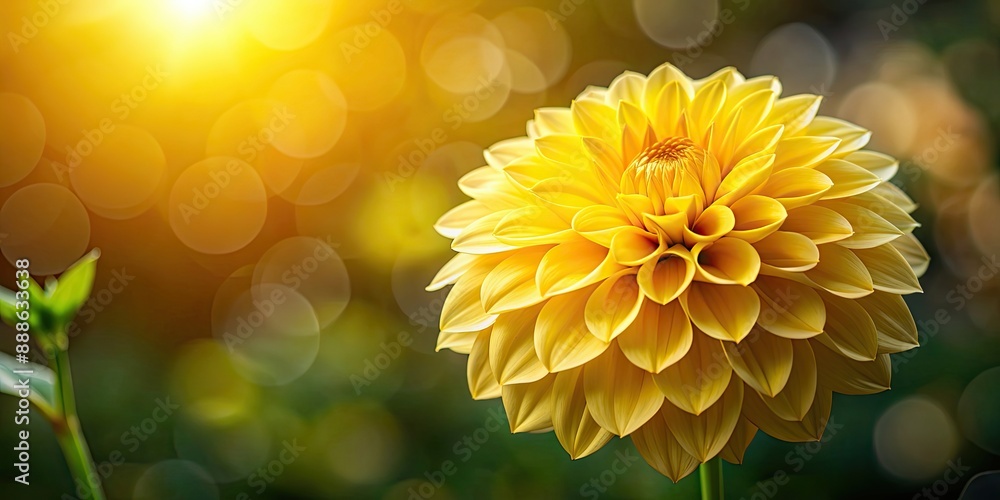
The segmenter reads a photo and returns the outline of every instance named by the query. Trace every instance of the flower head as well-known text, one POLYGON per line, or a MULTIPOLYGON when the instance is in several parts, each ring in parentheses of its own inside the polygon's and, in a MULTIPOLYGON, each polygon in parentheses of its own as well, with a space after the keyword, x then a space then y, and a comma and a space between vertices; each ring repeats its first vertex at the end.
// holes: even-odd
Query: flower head
POLYGON ((469 354, 468 381, 474 399, 502 398, 513 432, 552 430, 573 459, 593 453, 613 436, 630 436, 647 463, 676 481, 716 455, 737 463, 758 429, 785 441, 819 440, 830 415, 832 393, 869 394, 889 388, 891 354, 917 346, 916 326, 900 295, 921 291, 917 280, 929 258, 913 234, 912 201, 890 182, 898 163, 884 154, 863 150, 871 133, 850 123, 817 115, 821 97, 810 95, 780 97, 781 85, 773 76, 747 79, 729 67, 695 82, 671 65, 663 65, 647 76, 626 72, 606 88, 589 88, 567 108, 540 108, 528 125, 528 136, 497 143, 484 153, 488 164, 461 178, 460 188, 473 199, 444 214, 436 227, 458 253, 438 274, 429 290, 454 284, 442 309, 439 347, 469 354))

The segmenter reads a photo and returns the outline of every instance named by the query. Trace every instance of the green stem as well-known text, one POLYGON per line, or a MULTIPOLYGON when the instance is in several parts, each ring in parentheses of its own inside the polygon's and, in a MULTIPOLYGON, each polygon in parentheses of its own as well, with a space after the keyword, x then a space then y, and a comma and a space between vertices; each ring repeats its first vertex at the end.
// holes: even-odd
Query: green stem
POLYGON ((91 496, 82 497, 94 500, 106 500, 90 454, 76 410, 76 405, 69 360, 68 350, 56 347, 54 355, 51 359, 56 376, 55 386, 56 398, 56 412, 60 420, 52 422, 56 436, 72 474, 78 486, 85 486, 91 496))
POLYGON ((702 500, 724 500, 723 486, 722 461, 718 456, 699 466, 699 471, 701 490, 701 496, 702 500))

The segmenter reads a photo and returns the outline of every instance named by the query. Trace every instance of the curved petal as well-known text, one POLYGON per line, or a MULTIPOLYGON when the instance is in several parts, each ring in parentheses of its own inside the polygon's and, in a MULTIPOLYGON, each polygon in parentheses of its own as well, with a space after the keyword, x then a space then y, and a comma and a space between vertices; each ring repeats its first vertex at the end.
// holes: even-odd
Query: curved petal
POLYGON ((459 253, 453 256, 437 273, 425 290, 431 292, 439 290, 447 286, 455 283, 461 276, 467 272, 479 261, 480 257, 476 255, 466 254, 459 253))
POLYGON ((878 334, 878 354, 896 353, 909 350, 919 345, 917 328, 914 319, 902 297, 891 293, 877 291, 872 294, 857 300, 873 320, 878 334))
POLYGON ((624 355, 636 366, 651 373, 659 373, 669 366, 681 360, 690 349, 693 340, 693 330, 689 319, 677 301, 662 306, 645 300, 636 319, 618 338, 618 343, 624 355))
POLYGON ((761 263, 778 269, 790 272, 803 272, 815 268, 820 261, 820 251, 816 244, 807 237, 797 233, 782 231, 777 231, 757 242, 752 245, 759 256, 761 263))
POLYGON ((602 282, 588 299, 585 310, 585 321, 590 332, 603 342, 609 342, 623 332, 635 319, 643 302, 643 297, 635 277, 636 271, 634 268, 621 271, 602 282))
POLYGON ((511 210, 497 223, 493 235, 500 242, 509 245, 522 247, 531 245, 554 244, 561 243, 573 239, 575 235, 570 226, 552 211, 544 207, 536 205, 531 205, 511 210))
POLYGON ((454 239, 451 245, 452 249, 458 252, 472 254, 493 254, 516 249, 517 247, 500 242, 493 234, 498 223, 511 211, 504 210, 495 212, 476 220, 460 232, 454 239))
POLYGON ((740 378, 755 390, 765 395, 772 397, 778 394, 785 386, 791 373, 793 357, 792 341, 757 328, 740 343, 722 342, 722 346, 731 365, 740 378))
POLYGON ((539 246, 518 250, 501 262, 486 275, 482 284, 480 295, 483 306, 489 314, 496 314, 531 306, 540 303, 543 299, 537 287, 535 279, 536 271, 542 259, 551 246, 539 246))
POLYGON ((744 416, 742 414, 729 440, 718 455, 728 462, 735 464, 742 464, 746 449, 747 449, 759 429, 744 416))
POLYGON ((653 301, 660 304, 666 304, 678 297, 686 290, 693 280, 695 273, 695 266, 693 258, 685 247, 679 245, 671 248, 664 252, 658 259, 650 260, 641 266, 637 275, 637 281, 643 293, 653 301))
POLYGON ((493 324, 497 316, 486 313, 481 300, 481 288, 483 281, 491 269, 491 262, 480 262, 475 265, 459 278, 446 297, 441 311, 440 324, 440 330, 444 331, 459 332, 477 331, 493 324))
POLYGON ((768 154, 758 154, 741 160, 723 179, 716 193, 714 204, 723 205, 731 205, 765 183, 771 175, 775 156, 768 154))
POLYGON ((724 205, 713 205, 706 208, 698 217, 690 228, 684 227, 684 240, 687 245, 692 246, 697 243, 715 241, 732 231, 735 226, 736 220, 733 210, 724 205))
POLYGON ((697 272, 695 277, 699 280, 722 285, 734 284, 746 286, 754 281, 759 273, 762 259, 752 245, 741 239, 726 237, 712 242, 696 244, 692 250, 692 254, 697 272))
POLYGON ((515 433, 536 431, 552 427, 552 406, 553 398, 552 391, 555 375, 551 374, 536 382, 523 384, 506 385, 502 387, 501 396, 510 426, 511 432, 515 433))
POLYGON ((614 263, 607 249, 589 241, 583 240, 575 240, 557 245, 546 253, 539 264, 536 274, 536 282, 543 297, 575 291, 605 279, 624 267, 614 263))
POLYGON ((862 395, 878 393, 890 389, 892 366, 889 354, 880 354, 874 360, 866 361, 859 361, 847 358, 815 341, 810 341, 815 355, 818 369, 819 384, 839 393, 851 395, 862 395))
POLYGON ((815 340, 841 353, 845 356, 860 361, 868 361, 876 358, 878 347, 878 336, 875 324, 864 308, 855 300, 846 299, 826 294, 823 298, 827 312, 827 318, 824 335, 816 336, 815 340))
POLYGON ((806 339, 822 334, 826 321, 826 311, 824 302, 818 293, 809 286, 790 280, 767 276, 760 276, 752 286, 760 298, 761 311, 756 323, 764 329, 776 335, 791 339, 806 339))
MULTIPOLYGON (((470 354, 474 345, 476 339, 481 331, 467 332, 451 332, 443 331, 439 333, 436 344, 435 351, 438 352, 445 348, 461 354, 470 354)), ((488 326, 486 329, 493 328, 488 326)))
POLYGON ((929 266, 930 257, 924 248, 913 234, 907 234, 892 241, 890 244, 900 252, 913 270, 915 275, 919 277, 925 273, 929 266))
POLYGON ((873 248, 852 250, 868 270, 872 278, 873 286, 876 290, 898 294, 908 294, 922 292, 917 276, 901 253, 888 243, 873 248))
POLYGON ((802 420, 796 421, 785 420, 774 413, 764 402, 761 396, 754 391, 746 391, 743 407, 744 415, 756 426, 762 431, 775 438, 790 442, 800 442, 817 441, 821 439, 827 423, 831 421, 830 414, 832 406, 832 392, 818 383, 812 405, 802 420))
POLYGON ((657 387, 651 374, 633 365, 615 344, 600 356, 587 364, 584 370, 584 386, 588 408, 594 419, 604 428, 618 436, 624 436, 632 433, 656 414, 664 403, 664 396, 657 387))
POLYGON ((464 229, 477 220, 490 214, 494 211, 478 200, 471 200, 461 204, 442 215, 434 225, 434 229, 443 236, 453 239, 459 235, 464 229))
POLYGON ((743 382, 733 377, 721 398, 699 415, 694 415, 668 403, 664 405, 663 412, 679 444, 690 454, 703 463, 720 453, 730 439, 740 419, 744 390, 743 382))
POLYGON ((474 400, 494 399, 501 396, 501 388, 490 366, 489 351, 491 329, 487 328, 478 334, 472 348, 467 365, 467 375, 470 392, 474 400))
POLYGON ((572 222, 573 229, 585 238, 609 249, 614 236, 631 223, 625 214, 619 208, 602 205, 593 205, 582 209, 577 213, 572 222))
POLYGON ((824 194, 823 199, 831 199, 842 198, 856 195, 870 190, 879 185, 882 181, 877 175, 852 163, 837 159, 829 159, 813 167, 814 169, 826 175, 834 184, 832 188, 824 194))
POLYGON ((833 186, 833 182, 822 173, 814 169, 802 167, 793 167, 774 173, 769 179, 767 183, 757 194, 773 198, 789 210, 814 203, 827 193, 833 186))
POLYGON ((807 237, 818 245, 843 240, 852 236, 855 232, 849 221, 839 213, 831 209, 816 205, 809 205, 789 210, 787 219, 781 227, 782 231, 798 233, 807 237))
POLYGON ((652 467, 675 483, 695 470, 699 466, 699 461, 682 447, 673 433, 666 416, 661 411, 630 436, 638 452, 652 467))
MULTIPOLYGON (((778 143, 775 152, 776 156, 774 171, 779 173, 792 168, 809 168, 829 157, 840 145, 841 139, 830 137, 806 136, 782 138, 778 143)), ((786 125, 786 133, 788 128, 786 125)))
POLYGON ((757 319, 760 309, 760 301, 755 291, 750 288, 737 285, 720 285, 694 282, 680 298, 681 303, 696 327, 711 337, 721 340, 739 342, 750 332, 757 319))
POLYGON ((779 99, 775 104, 767 120, 766 124, 780 124, 785 126, 787 135, 793 135, 809 126, 815 118, 823 97, 809 94, 802 94, 779 99))
POLYGON ((611 255, 617 263, 626 266, 638 266, 653 258, 659 253, 661 246, 656 235, 652 234, 633 226, 624 227, 613 237, 610 248, 611 255))
POLYGON ((587 456, 598 450, 611 439, 613 435, 597 423, 591 415, 586 399, 584 387, 583 366, 556 373, 552 395, 552 423, 557 439, 573 460, 587 456))
POLYGON ((864 150, 849 154, 844 159, 860 167, 873 173, 879 177, 884 181, 888 181, 893 178, 898 170, 899 165, 897 160, 890 156, 882 153, 878 153, 873 151, 864 150))
POLYGON ((837 241, 837 244, 849 248, 870 248, 888 243, 905 234, 877 213, 859 205, 839 200, 821 202, 821 206, 835 211, 845 218, 852 227, 855 234, 847 238, 837 241))
POLYGON ((804 131, 804 135, 834 137, 841 140, 840 144, 833 154, 834 156, 847 154, 855 151, 865 146, 869 141, 872 133, 868 130, 848 122, 834 118, 822 116, 817 116, 804 131))
POLYGON ((553 297, 546 302, 539 314, 535 325, 534 342, 536 352, 543 365, 551 372, 557 372, 579 366, 592 360, 604 352, 610 344, 603 342, 589 332, 585 322, 585 306, 593 290, 586 289, 553 297))
POLYGON ((766 397, 762 394, 762 400, 775 414, 784 419, 800 421, 805 418, 812 406, 817 388, 817 367, 816 360, 809 342, 804 340, 791 341, 793 352, 792 370, 784 388, 775 397, 766 397))
POLYGON ((750 243, 754 243, 775 232, 786 220, 788 214, 783 205, 771 198, 755 195, 749 195, 735 202, 731 207, 735 220, 734 226, 729 236, 742 239, 750 243))
POLYGON ((848 298, 858 298, 870 294, 874 289, 871 276, 864 264, 853 252, 836 244, 819 245, 819 263, 811 269, 805 272, 805 276, 819 287, 837 296, 848 298))
POLYGON ((662 393, 670 403, 687 412, 698 415, 714 404, 724 393, 732 377, 732 369, 719 342, 699 332, 694 332, 692 343, 686 355, 679 361, 667 367, 659 373, 653 375, 654 380, 662 393))
POLYGON ((534 332, 536 320, 542 306, 536 306, 499 315, 493 327, 489 345, 489 359, 491 368, 498 382, 503 385, 528 383, 538 381, 549 373, 537 356, 534 345, 534 332))

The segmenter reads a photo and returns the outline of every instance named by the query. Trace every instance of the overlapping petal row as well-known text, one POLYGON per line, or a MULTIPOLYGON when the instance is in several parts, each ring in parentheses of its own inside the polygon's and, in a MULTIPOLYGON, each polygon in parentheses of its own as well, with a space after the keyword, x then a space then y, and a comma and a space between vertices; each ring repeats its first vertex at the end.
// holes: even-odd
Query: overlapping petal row
POLYGON ((676 481, 716 454, 737 464, 758 429, 785 441, 819 440, 830 415, 832 393, 869 394, 889 388, 890 355, 917 346, 916 326, 901 296, 920 291, 917 277, 927 268, 928 256, 912 233, 914 203, 889 181, 899 167, 892 157, 863 149, 871 134, 854 124, 817 115, 821 97, 809 95, 782 97, 780 83, 773 76, 747 79, 731 68, 694 82, 669 64, 647 76, 625 72, 607 88, 589 88, 568 108, 538 109, 524 137, 501 142, 485 151, 486 165, 461 178, 460 187, 472 199, 443 215, 436 227, 458 253, 433 280, 431 291, 453 284, 443 308, 438 347, 468 354, 468 383, 474 399, 502 398, 514 432, 552 430, 573 459, 595 452, 613 436, 629 436, 650 465, 676 481))

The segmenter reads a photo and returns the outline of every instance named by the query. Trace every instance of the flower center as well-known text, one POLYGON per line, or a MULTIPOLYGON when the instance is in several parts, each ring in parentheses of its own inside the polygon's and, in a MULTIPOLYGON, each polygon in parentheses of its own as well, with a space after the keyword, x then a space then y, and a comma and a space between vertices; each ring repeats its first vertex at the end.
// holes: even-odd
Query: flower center
POLYGON ((620 184, 621 193, 638 194, 649 197, 654 204, 659 205, 669 198, 688 195, 700 191, 700 175, 707 157, 707 151, 697 146, 687 137, 669 137, 649 146, 634 159, 624 172, 620 184))

